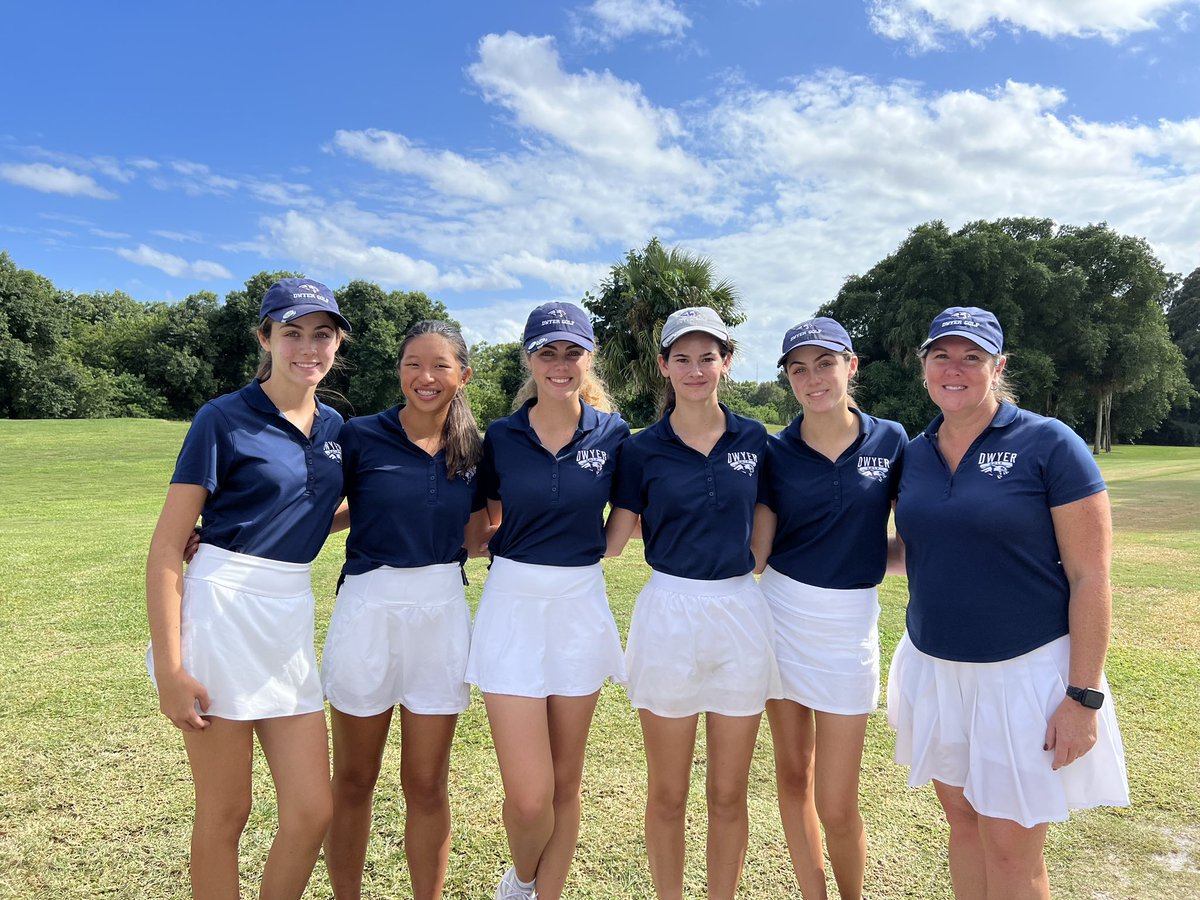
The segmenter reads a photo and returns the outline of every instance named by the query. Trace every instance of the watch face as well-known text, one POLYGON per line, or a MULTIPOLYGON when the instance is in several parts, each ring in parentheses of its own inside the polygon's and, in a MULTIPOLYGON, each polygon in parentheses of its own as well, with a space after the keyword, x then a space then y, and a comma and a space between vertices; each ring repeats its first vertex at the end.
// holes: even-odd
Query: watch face
POLYGON ((1091 689, 1083 689, 1082 695, 1079 699, 1083 706, 1092 709, 1100 709, 1104 700, 1104 693, 1091 689))

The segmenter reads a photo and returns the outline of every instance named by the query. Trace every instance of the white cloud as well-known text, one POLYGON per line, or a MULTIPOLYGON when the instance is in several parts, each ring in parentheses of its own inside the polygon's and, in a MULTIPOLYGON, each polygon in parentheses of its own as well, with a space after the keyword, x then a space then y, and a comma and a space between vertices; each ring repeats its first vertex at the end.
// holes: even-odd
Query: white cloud
POLYGON ((376 281, 385 286, 427 291, 444 290, 456 291, 505 289, 520 286, 516 279, 496 271, 459 269, 443 272, 434 264, 379 245, 372 245, 326 216, 307 217, 295 211, 288 211, 283 218, 266 218, 263 223, 276 249, 306 266, 339 272, 353 278, 363 278, 376 281))
POLYGON ((693 23, 673 0, 596 0, 584 10, 596 24, 594 28, 584 28, 581 37, 595 36, 606 41, 618 40, 641 34, 670 39, 679 39, 693 23))
POLYGON ((511 190, 504 180, 478 163, 450 151, 429 152, 414 146, 411 141, 402 135, 378 129, 368 129, 363 131, 338 130, 334 138, 334 146, 351 156, 361 159, 384 171, 422 176, 440 193, 494 203, 503 203, 511 198, 511 190))
POLYGON ((91 176, 82 174, 63 167, 54 166, 46 163, 28 163, 26 164, 0 164, 0 179, 16 185, 47 193, 63 194, 69 196, 84 196, 96 199, 113 199, 118 195, 98 185, 91 176))
POLYGON ((205 260, 188 261, 181 257, 157 250, 145 244, 140 244, 136 249, 118 248, 115 251, 118 256, 134 264, 155 268, 173 277, 186 278, 201 280, 217 280, 234 278, 232 273, 221 264, 205 260))
POLYGON ((112 240, 122 240, 130 237, 129 233, 108 230, 97 228, 92 228, 88 231, 92 235, 112 240))
POLYGON ((177 242, 190 242, 197 243, 201 241, 200 236, 193 232, 185 232, 166 230, 153 230, 149 233, 159 237, 177 242))
POLYGON ((1173 13, 1176 23, 1186 22, 1187 7, 1196 6, 1196 0, 867 0, 872 29, 883 36, 908 43, 915 50, 922 51, 940 48, 947 34, 956 34, 973 41, 988 40, 997 27, 1037 33, 1047 37, 1101 38, 1116 43, 1132 34, 1158 28, 1161 21, 1173 13))
POLYGON ((619 79, 609 72, 569 73, 563 69, 552 38, 527 36, 512 33, 487 35, 479 42, 479 61, 468 68, 468 73, 482 91, 485 99, 511 111, 518 126, 554 141, 574 154, 610 169, 614 178, 619 174, 649 180, 660 178, 707 180, 703 165, 689 156, 678 142, 685 134, 678 114, 651 105, 637 84, 619 79))

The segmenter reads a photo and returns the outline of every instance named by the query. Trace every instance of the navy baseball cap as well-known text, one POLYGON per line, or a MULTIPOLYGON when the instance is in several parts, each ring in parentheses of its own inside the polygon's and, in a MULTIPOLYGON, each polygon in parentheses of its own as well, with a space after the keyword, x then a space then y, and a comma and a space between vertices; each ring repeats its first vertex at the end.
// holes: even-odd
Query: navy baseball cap
POLYGON ((530 314, 526 323, 522 340, 525 351, 531 353, 548 343, 556 341, 568 341, 593 352, 595 346, 594 332, 588 315, 576 305, 564 302, 544 304, 535 308, 530 314))
POLYGON ((927 340, 918 348, 923 352, 938 338, 946 336, 959 336, 968 339, 993 355, 1002 353, 1004 336, 1003 331, 996 317, 989 311, 976 307, 951 307, 942 311, 932 322, 927 340))
POLYGON ((853 346, 849 335, 840 323, 830 317, 817 317, 797 324, 787 331, 782 342, 782 353, 776 366, 783 366, 789 353, 798 347, 812 345, 835 351, 848 351, 853 353, 853 346))
POLYGON ((665 349, 686 334, 699 331, 713 336, 729 344, 730 339, 728 328, 715 310, 709 307, 702 306, 680 309, 670 314, 662 327, 660 342, 661 347, 665 349))
POLYGON ((324 312, 329 314, 341 328, 348 332, 352 330, 349 322, 341 313, 333 293, 326 285, 310 279, 298 278, 284 278, 271 285, 264 295, 260 308, 260 319, 268 318, 281 323, 286 323, 296 318, 315 312, 324 312))

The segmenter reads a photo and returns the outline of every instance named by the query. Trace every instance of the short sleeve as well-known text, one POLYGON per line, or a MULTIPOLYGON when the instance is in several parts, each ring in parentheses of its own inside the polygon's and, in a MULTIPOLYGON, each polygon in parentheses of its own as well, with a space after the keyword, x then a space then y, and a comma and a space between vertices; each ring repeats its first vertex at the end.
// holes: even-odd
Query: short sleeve
POLYGON ((501 498, 499 488, 499 481, 495 463, 495 451, 493 435, 493 430, 490 426, 484 437, 482 454, 478 470, 478 476, 479 482, 477 490, 481 492, 485 506, 487 500, 499 501, 501 498))
POLYGON ((899 492, 899 485, 903 471, 905 455, 909 441, 907 435, 901 428, 898 438, 898 448, 894 459, 889 469, 889 481, 888 486, 889 498, 893 503, 897 500, 899 492))
POLYGON ((232 456, 232 445, 231 430, 224 416, 213 403, 207 403, 198 411, 186 435, 170 483, 193 484, 204 487, 211 495, 222 481, 232 456))
POLYGON ((762 465, 758 476, 756 503, 766 506, 772 510, 776 511, 772 474, 775 463, 776 448, 769 441, 764 449, 762 465))
POLYGON ((625 440, 619 446, 617 452, 617 460, 611 490, 611 502, 614 507, 624 509, 640 515, 644 508, 642 493, 642 466, 633 440, 625 440))
POLYGON ((1097 464, 1085 442, 1065 424, 1056 419, 1047 419, 1049 445, 1043 477, 1047 495, 1047 502, 1050 507, 1062 506, 1104 490, 1106 486, 1097 464))
POLYGON ((338 438, 341 449, 341 453, 343 472, 343 495, 348 496, 354 488, 359 469, 360 445, 358 430, 351 421, 342 426, 338 438))

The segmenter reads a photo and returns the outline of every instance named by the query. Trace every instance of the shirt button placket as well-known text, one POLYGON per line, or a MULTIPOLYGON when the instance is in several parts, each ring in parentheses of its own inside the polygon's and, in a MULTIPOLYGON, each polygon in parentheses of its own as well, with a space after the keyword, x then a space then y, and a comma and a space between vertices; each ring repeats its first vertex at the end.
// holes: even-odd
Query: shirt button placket
POLYGON ((559 487, 559 465, 556 459, 552 465, 551 484, 551 502, 557 502, 560 496, 559 487))

